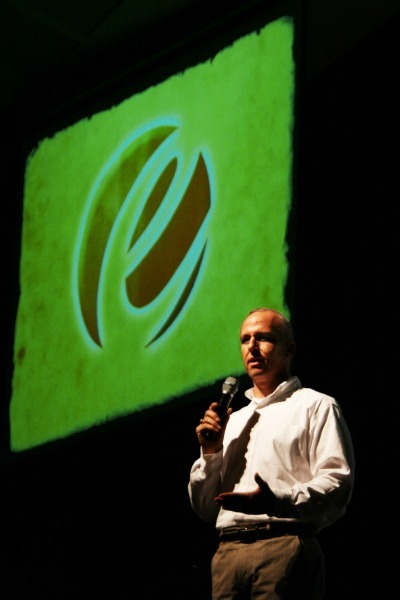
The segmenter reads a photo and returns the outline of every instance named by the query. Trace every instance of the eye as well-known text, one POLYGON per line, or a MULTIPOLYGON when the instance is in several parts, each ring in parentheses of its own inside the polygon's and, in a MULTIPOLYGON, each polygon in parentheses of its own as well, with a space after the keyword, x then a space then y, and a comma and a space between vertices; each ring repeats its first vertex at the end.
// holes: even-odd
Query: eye
POLYGON ((269 334, 265 333, 261 333, 256 336, 257 341, 271 342, 272 343, 275 341, 273 337, 269 334))

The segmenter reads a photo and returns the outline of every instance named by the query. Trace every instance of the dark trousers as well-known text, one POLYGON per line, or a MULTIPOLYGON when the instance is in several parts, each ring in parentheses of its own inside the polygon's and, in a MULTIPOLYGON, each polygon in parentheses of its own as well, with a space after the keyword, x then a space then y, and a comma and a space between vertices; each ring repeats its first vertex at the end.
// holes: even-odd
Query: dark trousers
POLYGON ((220 543, 213 557, 211 565, 212 581, 212 600, 323 600, 325 577, 323 553, 316 537, 301 538, 294 535, 284 535, 279 537, 254 541, 250 543, 239 541, 231 541, 220 543))

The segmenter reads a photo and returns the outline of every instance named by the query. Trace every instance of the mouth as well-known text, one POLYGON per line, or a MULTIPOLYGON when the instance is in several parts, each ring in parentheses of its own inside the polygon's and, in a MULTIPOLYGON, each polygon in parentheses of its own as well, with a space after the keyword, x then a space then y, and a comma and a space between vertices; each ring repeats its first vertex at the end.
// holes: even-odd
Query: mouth
POLYGON ((251 366, 264 366, 265 364, 265 360, 261 357, 253 357, 248 360, 248 365, 251 366))

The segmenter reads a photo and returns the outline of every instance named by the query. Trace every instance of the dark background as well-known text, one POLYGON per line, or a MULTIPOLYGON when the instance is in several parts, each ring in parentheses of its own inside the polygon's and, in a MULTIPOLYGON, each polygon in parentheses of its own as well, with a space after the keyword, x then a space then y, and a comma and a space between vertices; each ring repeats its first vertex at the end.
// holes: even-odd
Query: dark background
MULTIPOLYGON (((122 420, 55 444, 18 455, 8 453, 8 406, 11 390, 13 328, 18 298, 18 267, 21 217, 23 161, 31 139, 75 120, 91 106, 94 113, 113 96, 134 91, 214 47, 215 41, 258 13, 260 2, 149 2, 147 11, 137 2, 30 2, 2 0, 2 136, 3 218, 1 222, 3 284, 0 495, 0 596, 1 600, 107 598, 143 600, 167 599, 209 600, 209 561, 215 544, 214 529, 200 522, 189 506, 187 487, 190 466, 199 453, 194 428, 216 389, 176 401, 166 409, 136 418, 122 420), (133 39, 111 18, 129 3, 132 8, 133 39), (59 35, 44 37, 45 26, 59 35), (226 9, 239 9, 234 18, 226 9), (93 28, 95 6, 97 28, 93 28), (112 49, 112 60, 105 58, 112 49)), ((304 383, 338 398, 353 436, 357 465, 354 495, 346 516, 319 535, 327 560, 327 600, 390 597, 396 571, 391 536, 396 540, 395 487, 397 483, 398 433, 396 429, 397 307, 397 248, 399 67, 399 2, 342 2, 316 0, 298 3, 301 20, 301 55, 296 140, 295 199, 291 226, 297 234, 289 289, 297 341, 296 372, 304 383)), ((280 2, 263 3, 279 8, 280 2)))

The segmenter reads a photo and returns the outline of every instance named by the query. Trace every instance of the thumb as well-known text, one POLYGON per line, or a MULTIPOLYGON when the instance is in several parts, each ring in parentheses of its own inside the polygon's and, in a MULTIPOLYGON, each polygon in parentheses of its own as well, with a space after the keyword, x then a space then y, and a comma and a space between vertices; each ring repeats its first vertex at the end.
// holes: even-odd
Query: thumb
POLYGON ((258 473, 255 473, 254 480, 255 478, 255 481, 260 488, 266 490, 264 489, 269 489, 268 483, 264 481, 258 473))

